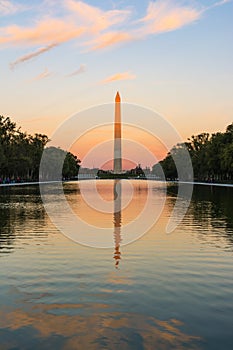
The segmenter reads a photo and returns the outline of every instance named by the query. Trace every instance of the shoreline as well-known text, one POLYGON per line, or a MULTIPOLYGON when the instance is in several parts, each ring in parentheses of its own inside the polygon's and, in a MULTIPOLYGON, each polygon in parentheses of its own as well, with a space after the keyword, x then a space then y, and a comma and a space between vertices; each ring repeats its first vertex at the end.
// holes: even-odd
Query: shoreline
POLYGON ((50 181, 42 182, 36 181, 38 182, 28 182, 14 183, 0 184, 0 187, 8 187, 23 186, 32 185, 47 184, 58 183, 61 181, 50 181))
POLYGON ((225 183, 218 183, 202 182, 190 182, 179 181, 175 182, 175 183, 179 184, 177 183, 185 184, 200 185, 212 186, 221 187, 233 187, 233 184, 225 183))
MULTIPOLYGON (((198 182, 194 182, 176 181, 164 181, 164 183, 182 184, 197 185, 213 186, 218 187, 233 187, 233 184, 221 183, 216 183, 198 182)), ((0 187, 10 187, 21 186, 36 185, 47 184, 60 183, 60 181, 48 181, 42 182, 36 181, 38 182, 30 182, 14 183, 0 184, 0 187)), ((96 180, 94 179, 81 179, 74 182, 78 182, 81 181, 86 180, 96 180)), ((157 181, 159 180, 151 179, 142 179, 145 180, 153 181, 157 181)), ((63 181, 64 182, 73 182, 75 181, 73 180, 63 181)))

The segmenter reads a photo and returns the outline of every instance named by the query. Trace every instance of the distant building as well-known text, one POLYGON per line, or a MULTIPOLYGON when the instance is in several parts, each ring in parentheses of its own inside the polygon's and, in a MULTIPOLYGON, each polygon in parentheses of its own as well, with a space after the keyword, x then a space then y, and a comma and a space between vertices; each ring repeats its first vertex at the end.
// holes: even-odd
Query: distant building
POLYGON ((147 168, 142 169, 144 174, 145 174, 145 176, 151 175, 151 171, 150 167, 145 167, 147 168))
POLYGON ((78 176, 79 179, 85 179, 94 178, 92 179, 96 178, 99 170, 99 168, 86 168, 80 167, 79 173, 78 176))

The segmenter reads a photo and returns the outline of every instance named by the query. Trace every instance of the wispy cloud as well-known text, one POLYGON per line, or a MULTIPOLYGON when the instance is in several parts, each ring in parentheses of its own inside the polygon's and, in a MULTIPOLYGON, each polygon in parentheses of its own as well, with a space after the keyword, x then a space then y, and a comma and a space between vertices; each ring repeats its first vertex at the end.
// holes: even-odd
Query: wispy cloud
POLYGON ((193 3, 185 4, 184 1, 178 0, 158 0, 155 2, 151 0, 148 4, 145 16, 136 21, 128 22, 126 27, 123 29, 115 31, 106 31, 97 35, 91 40, 85 43, 90 50, 98 50, 132 41, 145 39, 150 35, 156 35, 171 31, 177 30, 200 20, 204 13, 211 8, 217 6, 221 6, 233 0, 221 0, 210 7, 206 7, 193 3))
POLYGON ((49 72, 47 68, 44 70, 44 71, 32 79, 32 81, 37 81, 50 77, 52 74, 53 73, 49 72))
POLYGON ((101 83, 101 84, 105 84, 110 83, 115 81, 124 80, 131 80, 136 79, 136 75, 135 75, 130 72, 125 72, 121 73, 117 73, 104 79, 101 83))
MULTIPOLYGON (((6 46, 30 46, 34 47, 40 45, 44 45, 51 46, 55 41, 57 45, 75 39, 82 37, 82 43, 89 40, 90 37, 94 38, 97 36, 101 35, 102 31, 107 30, 111 27, 123 22, 128 18, 130 11, 128 10, 120 10, 104 11, 96 7, 89 5, 82 1, 64 0, 62 6, 66 8, 66 11, 58 17, 52 17, 44 16, 36 21, 30 26, 11 25, 0 28, 0 43, 6 46)), ((61 6, 60 1, 56 4, 61 6)))
POLYGON ((201 17, 202 13, 202 9, 195 8, 191 6, 182 5, 182 3, 176 1, 166 0, 158 0, 155 2, 150 2, 148 6, 146 16, 139 21, 144 25, 141 28, 141 33, 145 36, 149 34, 156 34, 176 30, 197 20, 201 17))
POLYGON ((128 18, 130 11, 128 10, 120 10, 104 11, 96 7, 89 5, 82 1, 64 0, 64 5, 68 11, 68 15, 66 12, 61 16, 57 17, 50 17, 46 16, 39 19, 31 26, 24 26, 12 25, 0 28, 0 43, 5 45, 34 46, 44 44, 50 44, 51 42, 62 43, 81 36, 81 35, 92 36, 98 35, 103 31, 108 29, 111 27, 123 22, 128 18))
POLYGON ((228 3, 232 2, 232 0, 223 0, 218 2, 214 5, 216 6, 220 6, 225 4, 228 3))
POLYGON ((23 9, 23 6, 12 2, 8 0, 0 0, 0 16, 4 16, 13 14, 23 9))
POLYGON ((22 56, 15 61, 11 63, 10 62, 10 67, 12 70, 19 64, 30 60, 50 50, 58 45, 59 44, 53 43, 55 44, 51 44, 45 47, 39 48, 39 49, 35 51, 30 53, 23 56, 22 56))
POLYGON ((206 10, 207 10, 217 7, 224 5, 228 3, 232 2, 232 0, 221 0, 207 7, 206 10))
POLYGON ((35 26, 29 27, 25 27, 14 25, 3 28, 1 28, 0 32, 1 36, 0 39, 0 43, 7 45, 22 46, 35 46, 40 45, 51 44, 51 42, 62 43, 72 39, 77 38, 83 33, 84 29, 78 26, 71 21, 68 22, 62 19, 49 18, 51 19, 40 20, 35 26))
POLYGON ((98 33, 111 27, 119 24, 124 22, 129 19, 131 14, 131 10, 127 9, 123 10, 113 10, 105 11, 97 7, 88 4, 82 1, 65 0, 65 4, 68 9, 69 10, 78 17, 82 24, 87 27, 90 32, 98 33))
MULTIPOLYGON (((144 16, 138 20, 132 18, 133 12, 132 8, 105 10, 98 7, 89 5, 83 1, 67 0, 53 1, 55 0, 44 0, 43 4, 49 3, 50 11, 45 14, 40 13, 37 19, 32 17, 32 25, 11 25, 0 28, 0 43, 6 47, 11 46, 16 46, 23 47, 27 46, 36 47, 44 45, 46 50, 39 49, 33 53, 20 58, 13 62, 13 67, 19 62, 24 62, 43 53, 56 46, 74 39, 78 42, 80 46, 85 48, 85 51, 99 50, 136 40, 144 39, 151 35, 155 35, 179 29, 198 21, 203 15, 207 11, 213 7, 220 6, 232 1, 230 0, 218 0, 211 6, 202 6, 195 2, 186 2, 182 0, 158 0, 149 2, 144 16), (50 9, 53 8, 54 12, 50 9)), ((0 0, 0 10, 5 14, 15 12, 18 5, 8 0, 0 0)))
POLYGON ((103 34, 98 36, 93 40, 86 43, 86 46, 88 46, 90 51, 91 50, 97 50, 102 49, 113 46, 119 44, 125 43, 131 41, 132 41, 136 38, 130 33, 117 31, 119 32, 111 32, 103 34))
POLYGON ((86 65, 82 64, 81 64, 79 68, 71 73, 67 75, 67 77, 71 77, 84 73, 86 70, 86 65))

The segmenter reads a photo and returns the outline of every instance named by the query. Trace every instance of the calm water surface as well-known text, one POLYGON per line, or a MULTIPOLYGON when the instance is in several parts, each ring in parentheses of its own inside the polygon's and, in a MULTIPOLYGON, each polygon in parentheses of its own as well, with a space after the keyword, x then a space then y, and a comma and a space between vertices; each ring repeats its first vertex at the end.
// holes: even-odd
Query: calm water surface
MULTIPOLYGON (((212 349, 233 349, 233 188, 222 188, 207 186, 195 186, 191 205, 181 225, 171 234, 165 234, 165 228, 176 199, 176 187, 168 185, 166 202, 159 220, 142 238, 124 247, 121 243, 123 232, 120 227, 133 220, 145 203, 147 181, 133 181, 134 192, 133 205, 117 216, 112 214, 106 215, 90 215, 86 204, 81 195, 78 183, 66 183, 64 186, 66 197, 75 213, 95 226, 112 227, 113 248, 101 249, 86 247, 73 242, 60 233, 48 218, 41 201, 38 186, 0 188, 0 279, 1 283, 0 296, 0 349, 114 349, 212 349)), ((166 188, 161 184, 151 181, 149 186, 153 187, 153 199, 148 210, 153 213, 157 202, 166 197, 166 188)), ((112 200, 113 181, 98 181, 98 193, 107 200, 112 200)), ((59 202, 59 196, 53 195, 54 206, 59 202)), ((122 186, 122 197, 127 196, 122 186)), ((88 181, 83 183, 88 191, 88 181)), ((139 224, 138 232, 144 228, 139 224)))

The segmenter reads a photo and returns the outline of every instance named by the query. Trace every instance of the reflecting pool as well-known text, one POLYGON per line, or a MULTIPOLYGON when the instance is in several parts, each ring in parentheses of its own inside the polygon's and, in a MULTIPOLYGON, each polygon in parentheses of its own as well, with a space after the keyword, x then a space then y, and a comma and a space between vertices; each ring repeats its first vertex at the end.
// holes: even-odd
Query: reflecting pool
MULTIPOLYGON (((76 243, 61 233, 48 216, 41 199, 40 190, 38 185, 5 187, 0 187, 0 278, 1 282, 0 297, 0 349, 123 349, 141 350, 146 349, 233 349, 233 188, 195 185, 190 206, 182 222, 172 234, 166 234, 166 227, 176 201, 177 189, 175 185, 151 181, 123 180, 119 183, 109 180, 64 183, 64 194, 73 214, 79 218, 81 224, 72 229, 81 242, 88 236, 97 244, 101 240, 108 243, 109 248, 96 248, 76 243), (108 210, 98 210, 101 197, 108 210), (146 204, 147 208, 141 221, 140 216, 146 204), (99 233, 101 228, 105 230, 101 238, 99 233), (129 226, 138 219, 137 225, 129 226), (96 191, 91 190, 94 183, 96 191), (149 226, 150 217, 154 218, 149 226)), ((50 204, 59 215, 64 225, 69 225, 69 217, 63 212, 59 194, 53 190, 53 185, 48 185, 51 196, 50 204)))

